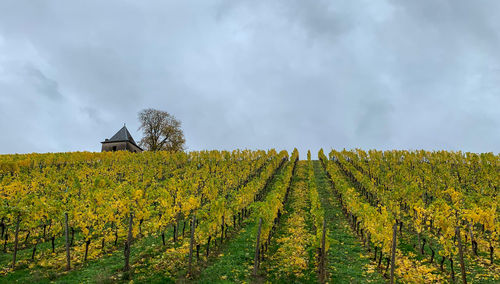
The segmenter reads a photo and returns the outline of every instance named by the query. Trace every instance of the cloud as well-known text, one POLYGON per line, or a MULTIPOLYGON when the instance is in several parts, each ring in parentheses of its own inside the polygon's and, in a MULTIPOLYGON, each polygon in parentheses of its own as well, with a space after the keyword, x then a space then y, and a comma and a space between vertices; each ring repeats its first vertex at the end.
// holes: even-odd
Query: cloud
POLYGON ((63 97, 59 91, 58 83, 51 79, 46 77, 40 70, 33 66, 28 65, 24 67, 23 73, 26 77, 27 81, 34 85, 36 91, 45 96, 53 100, 59 100, 63 98, 63 97))
POLYGON ((386 149, 403 148, 449 149, 482 152, 489 151, 500 152, 500 138, 498 109, 500 105, 500 50, 499 46, 500 26, 496 13, 500 4, 489 1, 346 1, 219 1, 152 1, 147 3, 127 1, 89 1, 81 2, 51 1, 1 1, 0 10, 0 128, 6 138, 0 141, 1 153, 89 150, 99 152, 102 139, 111 136, 125 123, 139 141, 137 114, 141 109, 151 107, 168 111, 182 121, 189 149, 279 148, 317 151, 320 147, 349 148, 357 147, 386 149), (25 135, 28 130, 36 136, 36 143, 25 135))

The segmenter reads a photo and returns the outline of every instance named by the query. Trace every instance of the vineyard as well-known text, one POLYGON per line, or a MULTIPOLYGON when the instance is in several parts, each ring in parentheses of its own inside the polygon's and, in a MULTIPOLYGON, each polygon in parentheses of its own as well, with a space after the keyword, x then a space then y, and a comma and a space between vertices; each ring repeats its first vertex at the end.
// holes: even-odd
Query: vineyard
POLYGON ((297 149, 292 152, 256 151, 145 152, 137 154, 125 152, 0 155, 0 282, 71 283, 162 283, 166 282, 233 283, 265 282, 332 283, 366 282, 437 283, 500 283, 500 156, 489 153, 479 154, 458 152, 333 150, 327 154, 320 149, 317 160, 312 160, 310 151, 300 161, 297 149))

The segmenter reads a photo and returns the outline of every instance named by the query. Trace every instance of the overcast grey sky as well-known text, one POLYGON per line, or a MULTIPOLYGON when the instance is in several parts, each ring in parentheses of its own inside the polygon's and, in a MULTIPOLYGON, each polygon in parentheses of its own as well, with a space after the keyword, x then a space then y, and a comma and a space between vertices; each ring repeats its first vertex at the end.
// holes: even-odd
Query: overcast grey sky
POLYGON ((312 149, 316 152, 319 148, 442 149, 481 152, 500 152, 500 1, 461 0, 355 1, 271 1, 267 0, 237 1, 38 1, 0 0, 0 153, 52 152, 86 150, 100 151, 100 141, 110 137, 126 123, 135 138, 139 140, 137 114, 141 109, 151 107, 168 111, 182 121, 188 150, 251 148, 312 149))

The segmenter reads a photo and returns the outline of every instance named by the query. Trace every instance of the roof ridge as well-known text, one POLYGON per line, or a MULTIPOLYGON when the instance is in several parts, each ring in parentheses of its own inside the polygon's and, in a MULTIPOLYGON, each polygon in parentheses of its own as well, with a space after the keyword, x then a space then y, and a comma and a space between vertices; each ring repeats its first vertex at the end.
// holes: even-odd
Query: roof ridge
POLYGON ((111 142, 128 141, 138 147, 138 146, 132 136, 128 130, 125 125, 118 131, 118 132, 109 139, 108 139, 104 142, 111 142))

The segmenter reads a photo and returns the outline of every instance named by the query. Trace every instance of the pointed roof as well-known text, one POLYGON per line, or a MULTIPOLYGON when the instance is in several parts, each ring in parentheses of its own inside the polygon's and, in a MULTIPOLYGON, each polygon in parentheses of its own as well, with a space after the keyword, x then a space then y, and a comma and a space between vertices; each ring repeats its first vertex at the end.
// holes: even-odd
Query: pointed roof
POLYGON ((123 126, 116 134, 109 139, 109 142, 128 141, 133 142, 131 143, 136 144, 130 133, 126 127, 127 126, 123 126))
POLYGON ((134 140, 132 136, 128 130, 125 125, 116 133, 116 134, 109 139, 107 139, 103 142, 100 143, 122 142, 129 142, 136 146, 142 150, 143 149, 139 147, 134 140))

